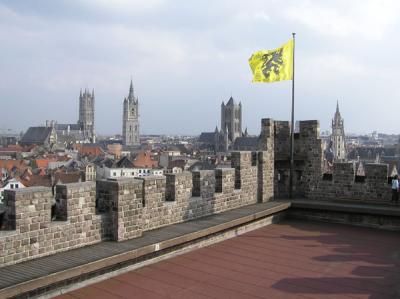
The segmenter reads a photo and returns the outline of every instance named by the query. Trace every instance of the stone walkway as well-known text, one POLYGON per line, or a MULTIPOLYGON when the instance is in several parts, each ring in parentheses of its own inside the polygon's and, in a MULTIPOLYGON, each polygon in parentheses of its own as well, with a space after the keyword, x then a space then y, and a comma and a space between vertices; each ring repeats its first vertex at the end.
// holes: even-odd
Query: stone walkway
POLYGON ((58 297, 60 299, 87 298, 254 298, 365 298, 373 299, 400 298, 400 244, 399 233, 335 224, 307 222, 288 220, 282 223, 270 225, 237 237, 129 272, 58 297))

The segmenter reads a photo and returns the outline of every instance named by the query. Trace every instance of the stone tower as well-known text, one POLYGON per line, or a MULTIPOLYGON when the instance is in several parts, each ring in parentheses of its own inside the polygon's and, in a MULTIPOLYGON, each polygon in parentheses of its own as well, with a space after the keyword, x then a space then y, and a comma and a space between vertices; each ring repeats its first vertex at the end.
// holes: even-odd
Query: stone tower
POLYGON ((138 102, 138 98, 134 94, 132 79, 130 85, 129 93, 128 97, 124 99, 123 108, 123 145, 128 146, 140 146, 139 133, 139 125, 138 102))
POLYGON ((86 139, 87 139, 94 143, 95 141, 94 118, 94 110, 95 102, 94 89, 91 94, 86 88, 82 95, 82 90, 80 91, 79 104, 79 117, 78 124, 84 135, 86 139))
POLYGON ((221 128, 228 139, 229 143, 233 143, 237 137, 242 137, 242 107, 241 102, 237 105, 231 96, 226 105, 222 101, 221 108, 221 128))
POLYGON ((342 161, 346 160, 345 136, 344 129, 344 121, 340 114, 339 109, 339 105, 337 101, 337 105, 335 114, 333 119, 332 120, 332 130, 331 139, 332 149, 335 161, 342 161))

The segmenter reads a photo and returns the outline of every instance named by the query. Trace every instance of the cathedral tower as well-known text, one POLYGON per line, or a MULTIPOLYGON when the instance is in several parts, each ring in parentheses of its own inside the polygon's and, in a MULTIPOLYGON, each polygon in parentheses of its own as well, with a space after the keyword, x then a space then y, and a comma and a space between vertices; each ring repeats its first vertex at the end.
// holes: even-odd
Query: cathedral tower
POLYGON ((129 93, 128 97, 124 99, 123 108, 123 145, 128 146, 136 146, 140 145, 139 134, 139 129, 138 98, 134 94, 132 79, 130 85, 129 93))
POLYGON ((231 96, 226 105, 222 101, 221 108, 221 129, 224 130, 224 134, 227 135, 229 142, 233 143, 237 137, 242 137, 242 107, 241 103, 235 104, 234 100, 231 96))
POLYGON ((334 157, 334 160, 338 161, 342 161, 346 160, 345 136, 344 129, 344 121, 340 114, 339 109, 339 105, 337 101, 337 103, 336 111, 332 122, 332 132, 331 139, 332 149, 334 157))
POLYGON ((94 89, 91 94, 86 88, 82 95, 82 90, 80 91, 79 104, 79 117, 78 124, 84 135, 87 139, 94 143, 95 141, 94 118, 94 108, 95 102, 94 89))

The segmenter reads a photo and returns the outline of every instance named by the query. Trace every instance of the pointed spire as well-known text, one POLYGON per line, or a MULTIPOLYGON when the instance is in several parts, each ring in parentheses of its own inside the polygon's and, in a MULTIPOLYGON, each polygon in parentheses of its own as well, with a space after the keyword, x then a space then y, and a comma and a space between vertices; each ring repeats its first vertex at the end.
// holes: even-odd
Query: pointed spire
POLYGON ((94 98, 94 87, 92 90, 92 98, 94 98))
POLYGON ((82 96, 82 88, 80 88, 80 99, 82 96))
POLYGON ((339 108, 338 99, 337 102, 336 112, 339 113, 339 108))
POLYGON ((132 99, 133 99, 134 93, 133 84, 132 77, 131 79, 129 93, 129 98, 132 99))

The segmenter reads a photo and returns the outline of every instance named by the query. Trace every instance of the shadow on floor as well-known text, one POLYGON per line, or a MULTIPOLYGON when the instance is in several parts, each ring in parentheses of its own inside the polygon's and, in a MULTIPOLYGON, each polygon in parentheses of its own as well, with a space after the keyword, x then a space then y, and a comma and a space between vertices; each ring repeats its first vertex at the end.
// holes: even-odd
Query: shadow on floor
POLYGON ((288 221, 287 224, 305 232, 305 236, 283 235, 278 237, 298 242, 306 249, 323 248, 327 254, 311 257, 311 262, 316 262, 326 266, 326 272, 319 274, 310 272, 310 277, 283 278, 271 287, 285 292, 302 295, 313 294, 336 294, 340 297, 348 296, 367 295, 369 299, 400 298, 400 239, 397 233, 349 226, 337 224, 318 223, 318 229, 315 228, 315 223, 310 226, 305 223, 288 221))

